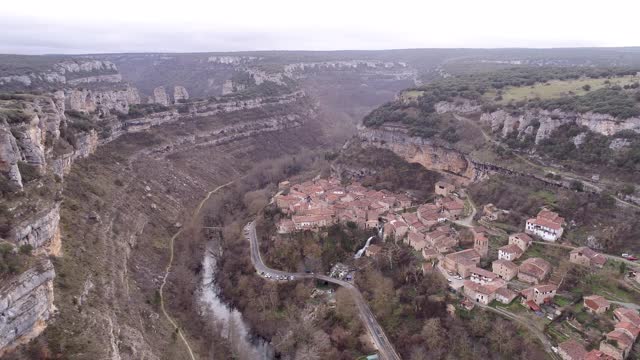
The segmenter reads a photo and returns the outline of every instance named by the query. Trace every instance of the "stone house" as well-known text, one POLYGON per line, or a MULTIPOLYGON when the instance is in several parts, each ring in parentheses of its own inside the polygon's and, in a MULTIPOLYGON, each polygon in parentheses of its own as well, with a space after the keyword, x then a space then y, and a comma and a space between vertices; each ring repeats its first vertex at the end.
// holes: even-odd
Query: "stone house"
POLYGON ((497 290, 503 287, 506 287, 506 281, 499 279, 483 284, 477 283, 473 281, 469 280, 464 280, 464 294, 469 298, 474 301, 482 304, 487 305, 492 302, 496 298, 496 294, 497 290))
POLYGON ((570 262, 584 266, 602 268, 607 260, 605 256, 587 247, 579 247, 572 250, 569 256, 570 262))
POLYGON ((492 262, 492 271, 496 274, 501 278, 507 281, 509 281, 517 276, 518 270, 518 266, 512 262, 507 260, 500 259, 492 262))
POLYGON ((620 307, 614 310, 614 317, 617 321, 622 322, 627 322, 632 324, 640 328, 640 316, 636 310, 631 309, 623 307, 620 307))
POLYGON ((471 269, 477 266, 480 261, 480 256, 475 249, 468 249, 446 255, 444 259, 443 264, 444 269, 448 271, 453 273, 457 273, 464 278, 469 277, 471 269))
POLYGON ((527 304, 529 302, 539 305, 544 303, 549 302, 556 296, 557 286, 550 284, 547 285, 538 285, 525 289, 521 291, 522 300, 523 304, 527 304))
POLYGON ((473 233, 474 248, 483 258, 487 257, 489 248, 489 240, 485 233, 485 229, 481 227, 475 227, 471 229, 472 235, 473 233))
POLYGON ((525 233, 516 233, 509 236, 509 244, 514 244, 516 245, 524 252, 529 248, 532 243, 533 239, 528 235, 525 233))
POLYGON ((558 347, 558 354, 562 360, 584 360, 587 355, 587 351, 585 347, 581 344, 574 340, 570 339, 559 344, 558 347))
POLYGON ((546 279, 550 272, 552 268, 550 263, 543 259, 539 258, 529 258, 522 263, 519 267, 517 276, 519 280, 529 283, 533 284, 537 284, 541 282, 546 279))
POLYGON ((396 209, 401 210, 399 209, 404 209, 412 206, 412 199, 408 196, 404 194, 398 194, 396 197, 396 209))
POLYGON ((436 195, 439 195, 444 197, 448 196, 453 192, 455 191, 455 186, 451 184, 442 181, 438 181, 435 185, 435 189, 434 190, 436 195))
POLYGON ((497 275, 490 271, 481 268, 475 267, 470 270, 470 281, 481 284, 486 284, 492 282, 497 279, 499 279, 498 275, 497 275))
POLYGON ((295 231, 295 225, 292 220, 288 219, 285 218, 280 220, 277 225, 277 232, 280 234, 286 234, 295 231))
POLYGON ((598 295, 590 295, 592 296, 587 296, 583 298, 583 304, 585 309, 589 312, 595 314, 600 314, 604 313, 609 310, 611 305, 610 302, 603 297, 598 295))
POLYGON ((562 236, 563 232, 564 218, 561 217, 556 213, 543 208, 538 214, 536 218, 527 219, 525 226, 525 233, 537 236, 546 241, 556 241, 562 236))
POLYGON ((517 259, 523 255, 523 251, 520 247, 515 244, 509 244, 504 246, 503 246, 498 249, 498 258, 504 260, 513 261, 517 259))
POLYGON ((627 358, 635 341, 636 340, 623 330, 617 328, 607 334, 605 340, 601 341, 600 346, 600 351, 609 356, 617 360, 622 360, 627 358))
POLYGON ((296 230, 301 230, 314 229, 320 227, 324 227, 329 225, 333 222, 331 216, 325 215, 298 215, 300 216, 293 215, 292 220, 296 230))
POLYGON ((426 247, 424 247, 421 252, 424 259, 424 260, 428 261, 433 259, 437 259, 439 254, 436 250, 426 247))
POLYGON ((501 303, 509 305, 517 296, 517 293, 511 290, 506 286, 505 286, 496 290, 495 295, 495 300, 501 303))
POLYGON ((420 233, 412 231, 410 231, 407 237, 407 241, 408 245, 412 246, 416 251, 421 251, 427 246, 427 242, 425 239, 424 235, 420 233))
POLYGON ((402 220, 391 220, 385 224, 384 228, 384 232, 387 236, 391 236, 396 241, 400 240, 405 237, 409 229, 407 224, 402 220))
POLYGON ((464 210, 464 201, 456 197, 449 196, 438 200, 436 203, 442 206, 444 214, 449 219, 457 220, 463 214, 464 210))

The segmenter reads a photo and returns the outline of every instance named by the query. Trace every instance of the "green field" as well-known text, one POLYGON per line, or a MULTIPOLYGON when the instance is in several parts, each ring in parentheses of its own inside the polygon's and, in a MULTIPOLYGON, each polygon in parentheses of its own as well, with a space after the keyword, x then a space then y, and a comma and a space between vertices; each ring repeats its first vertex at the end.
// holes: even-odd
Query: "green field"
POLYGON ((402 101, 408 102, 417 100, 418 98, 424 94, 424 91, 418 90, 409 90, 401 92, 400 96, 399 96, 402 101))
MULTIPOLYGON (((579 96, 588 93, 583 87, 588 84, 591 87, 589 91, 596 90, 608 86, 617 85, 622 86, 634 83, 640 81, 640 76, 635 76, 629 75, 627 76, 614 77, 607 79, 601 78, 597 79, 589 78, 584 78, 569 80, 552 80, 545 83, 537 83, 531 86, 511 87, 507 87, 502 90, 502 100, 495 102, 499 104, 505 104, 511 101, 519 101, 538 97, 544 100, 573 94, 579 96), (608 85, 605 81, 609 81, 608 85)), ((494 100, 498 94, 497 91, 492 90, 483 95, 488 100, 494 100)))

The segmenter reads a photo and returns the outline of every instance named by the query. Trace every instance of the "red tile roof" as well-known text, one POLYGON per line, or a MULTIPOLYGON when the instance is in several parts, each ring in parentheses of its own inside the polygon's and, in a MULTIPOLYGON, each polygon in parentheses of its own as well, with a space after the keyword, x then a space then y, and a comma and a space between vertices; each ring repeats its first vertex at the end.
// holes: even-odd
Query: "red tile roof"
POLYGON ((566 341, 559 344, 558 348, 567 355, 568 355, 570 360, 583 360, 587 353, 585 347, 581 344, 574 340, 571 339, 566 341))

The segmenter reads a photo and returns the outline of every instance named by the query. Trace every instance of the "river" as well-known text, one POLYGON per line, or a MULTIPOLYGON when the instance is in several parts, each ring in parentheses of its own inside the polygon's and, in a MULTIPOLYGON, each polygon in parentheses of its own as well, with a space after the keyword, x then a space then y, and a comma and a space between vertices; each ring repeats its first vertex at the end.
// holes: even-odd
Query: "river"
POLYGON ((239 359, 262 360, 269 360, 274 359, 274 351, 270 343, 262 339, 256 338, 250 335, 250 327, 245 321, 241 312, 224 303, 219 297, 220 291, 219 287, 215 284, 216 266, 217 262, 213 245, 208 245, 203 261, 203 273, 201 287, 199 296, 204 316, 210 317, 212 321, 216 322, 221 335, 229 341, 234 352, 239 359))

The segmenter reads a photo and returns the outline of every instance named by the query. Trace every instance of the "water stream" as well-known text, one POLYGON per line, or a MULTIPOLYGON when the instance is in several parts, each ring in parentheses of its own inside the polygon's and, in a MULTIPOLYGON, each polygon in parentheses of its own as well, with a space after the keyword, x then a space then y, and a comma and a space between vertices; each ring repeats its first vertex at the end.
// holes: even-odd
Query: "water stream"
POLYGON ((221 335, 231 343, 232 349, 239 359, 246 359, 269 360, 274 359, 274 351, 270 343, 262 339, 257 338, 250 336, 250 327, 245 321, 241 312, 224 303, 219 297, 220 291, 219 287, 215 284, 215 277, 217 270, 217 261, 215 257, 213 246, 208 246, 203 261, 203 274, 200 295, 200 300, 203 307, 203 313, 217 323, 221 335))
POLYGON ((377 236, 372 236, 368 238, 365 245, 362 249, 358 250, 354 257, 355 259, 359 259, 364 253, 369 246, 372 239, 373 239, 377 236))

